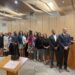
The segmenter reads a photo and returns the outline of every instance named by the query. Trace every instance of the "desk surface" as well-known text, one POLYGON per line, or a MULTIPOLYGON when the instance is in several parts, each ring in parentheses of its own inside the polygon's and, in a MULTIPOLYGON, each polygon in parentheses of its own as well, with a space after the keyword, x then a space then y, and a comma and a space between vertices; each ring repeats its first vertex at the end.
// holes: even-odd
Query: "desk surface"
MULTIPOLYGON (((18 71, 22 66, 25 62, 24 60, 23 62, 20 60, 17 60, 21 62, 15 67, 17 68, 11 69, 4 68, 4 65, 8 63, 11 59, 11 56, 8 56, 6 57, 1 61, 0 62, 0 68, 7 71, 15 73, 18 72, 18 71)), ((21 57, 19 58, 21 59, 21 57)))

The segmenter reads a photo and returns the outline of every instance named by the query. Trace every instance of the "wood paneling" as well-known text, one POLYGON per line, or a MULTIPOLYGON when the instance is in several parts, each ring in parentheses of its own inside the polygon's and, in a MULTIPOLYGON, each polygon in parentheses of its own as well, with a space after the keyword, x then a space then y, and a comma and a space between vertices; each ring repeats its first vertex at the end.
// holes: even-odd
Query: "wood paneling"
POLYGON ((9 33, 11 30, 11 32, 16 31, 17 31, 17 32, 21 30, 25 32, 26 31, 31 30, 29 29, 33 30, 33 32, 39 31, 37 32, 47 33, 49 36, 51 34, 51 30, 54 29, 55 29, 58 34, 62 32, 62 29, 66 27, 67 28, 69 33, 75 38, 75 32, 74 34, 75 30, 75 24, 74 26, 75 22, 74 19, 75 21, 75 13, 74 12, 68 15, 55 17, 50 16, 45 14, 41 15, 36 15, 35 18, 30 17, 29 19, 23 20, 13 21, 9 21, 7 22, 8 28, 9 33))
MULTIPOLYGON (((61 30, 66 27, 67 28, 69 33, 75 38, 75 14, 73 11, 72 13, 64 16, 60 16, 56 17, 50 16, 45 14, 41 15, 36 15, 35 18, 30 17, 30 19, 22 20, 15 21, 11 21, 9 22, 8 20, 7 24, 9 33, 10 32, 17 31, 17 32, 21 30, 25 32, 26 31, 31 30, 29 29, 33 30, 33 32, 39 31, 37 32, 47 33, 49 36, 51 34, 51 30, 54 29, 56 30, 57 34, 59 34, 63 31, 61 30)), ((69 57, 69 65, 70 67, 75 69, 75 53, 74 55, 75 51, 74 49, 75 47, 75 41, 74 43, 71 47, 69 57)))
POLYGON ((70 49, 69 53, 69 57, 68 64, 70 68, 75 69, 75 43, 74 41, 70 49))

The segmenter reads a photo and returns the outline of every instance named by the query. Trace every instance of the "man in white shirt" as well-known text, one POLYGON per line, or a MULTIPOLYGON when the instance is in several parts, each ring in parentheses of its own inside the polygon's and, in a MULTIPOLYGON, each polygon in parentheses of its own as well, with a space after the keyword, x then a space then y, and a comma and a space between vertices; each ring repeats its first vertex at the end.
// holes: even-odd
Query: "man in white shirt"
POLYGON ((57 63, 57 67, 58 65, 58 60, 57 49, 57 45, 58 45, 57 41, 58 37, 55 32, 54 30, 50 31, 52 32, 52 34, 49 38, 50 46, 50 67, 53 68, 54 66, 53 62, 54 64, 54 54, 55 52, 57 63))

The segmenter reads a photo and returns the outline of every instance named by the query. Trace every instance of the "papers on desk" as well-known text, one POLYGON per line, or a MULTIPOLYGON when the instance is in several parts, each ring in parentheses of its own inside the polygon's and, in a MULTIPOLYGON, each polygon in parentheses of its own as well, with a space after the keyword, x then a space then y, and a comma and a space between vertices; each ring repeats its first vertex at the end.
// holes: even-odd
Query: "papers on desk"
POLYGON ((17 67, 18 64, 19 66, 19 61, 14 61, 10 60, 7 64, 4 65, 4 68, 11 69, 13 69, 17 67))
POLYGON ((4 65, 4 68, 9 69, 15 69, 20 63, 20 67, 21 66, 26 62, 28 58, 20 57, 21 58, 17 61, 13 61, 11 60, 4 65))

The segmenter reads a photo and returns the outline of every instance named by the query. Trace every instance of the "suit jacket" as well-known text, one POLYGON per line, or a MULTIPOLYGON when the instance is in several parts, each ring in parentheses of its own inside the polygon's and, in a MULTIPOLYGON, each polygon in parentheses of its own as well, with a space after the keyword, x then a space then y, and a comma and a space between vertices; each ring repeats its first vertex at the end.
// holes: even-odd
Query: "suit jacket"
POLYGON ((3 36, 4 35, 0 36, 0 48, 3 48, 4 47, 3 40, 4 42, 3 36))
POLYGON ((61 34, 61 36, 60 34, 58 38, 59 42, 59 45, 60 47, 69 46, 71 45, 71 38, 69 34, 63 35, 65 34, 61 34))
POLYGON ((50 47, 52 48, 57 47, 58 43, 58 36, 56 34, 57 39, 56 42, 53 35, 52 34, 49 38, 50 47))

